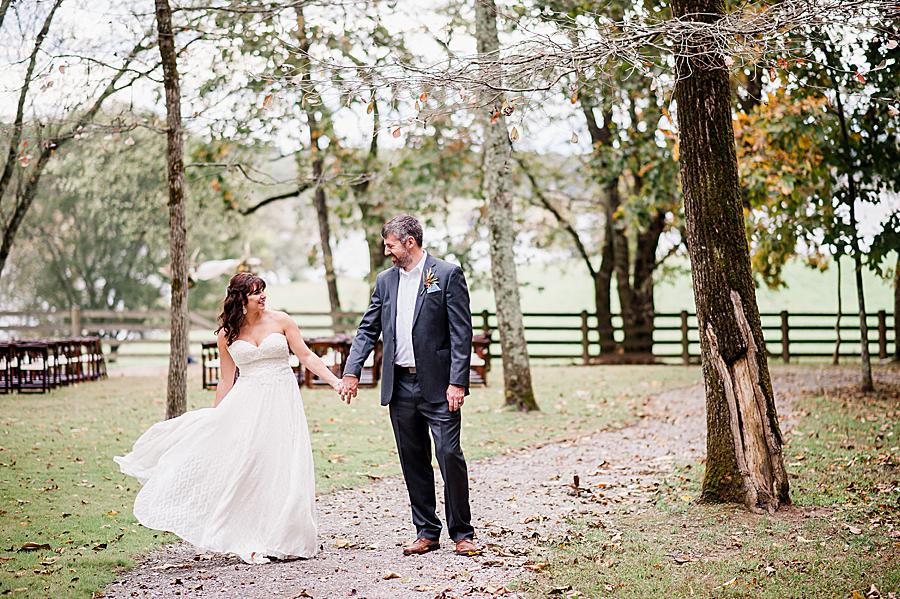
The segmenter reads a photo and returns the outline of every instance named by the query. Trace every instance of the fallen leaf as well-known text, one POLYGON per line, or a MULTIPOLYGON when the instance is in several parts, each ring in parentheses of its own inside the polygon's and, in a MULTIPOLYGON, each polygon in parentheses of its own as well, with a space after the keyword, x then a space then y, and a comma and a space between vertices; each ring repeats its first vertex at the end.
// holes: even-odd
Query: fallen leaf
POLYGON ((17 550, 21 552, 24 551, 24 552, 42 550, 52 550, 52 548, 49 544, 43 543, 30 542, 26 542, 17 550))
POLYGON ((382 577, 383 580, 387 580, 396 579, 400 578, 400 575, 395 572, 391 571, 385 573, 382 577))
POLYGON ((860 528, 850 525, 848 525, 847 529, 851 534, 858 535, 862 533, 862 531, 860 528))
POLYGON ((262 106, 266 109, 270 107, 273 101, 273 94, 269 93, 264 98, 262 106))
POLYGON ((721 587, 734 586, 737 582, 737 578, 735 577, 719 586, 721 587))

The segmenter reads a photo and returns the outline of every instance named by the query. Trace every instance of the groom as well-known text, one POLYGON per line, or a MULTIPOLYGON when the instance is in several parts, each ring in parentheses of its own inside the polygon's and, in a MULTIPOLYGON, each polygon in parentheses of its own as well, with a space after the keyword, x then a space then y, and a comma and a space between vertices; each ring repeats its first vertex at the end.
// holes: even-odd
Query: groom
POLYGON ((409 495, 417 539, 403 550, 404 555, 422 554, 439 548, 441 523, 437 516, 429 429, 434 442, 436 457, 443 477, 446 514, 449 534, 459 555, 474 555, 479 551, 472 540, 474 533, 470 515, 467 466, 460 445, 461 408, 468 393, 472 329, 468 288, 461 268, 427 254, 422 248, 423 230, 418 220, 406 214, 391 219, 381 230, 386 254, 395 266, 378 274, 371 302, 360 323, 343 375, 346 402, 355 397, 362 365, 382 334, 384 345, 381 396, 381 405, 388 405, 403 473, 409 495))

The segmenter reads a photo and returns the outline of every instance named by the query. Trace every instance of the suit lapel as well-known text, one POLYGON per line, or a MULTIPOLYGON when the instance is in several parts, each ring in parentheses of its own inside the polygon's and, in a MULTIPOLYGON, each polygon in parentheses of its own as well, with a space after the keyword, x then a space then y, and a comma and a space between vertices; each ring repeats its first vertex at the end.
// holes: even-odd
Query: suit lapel
POLYGON ((388 295, 390 303, 390 321, 391 330, 396 334, 397 295, 399 282, 399 267, 395 266, 392 270, 387 282, 388 288, 388 295))
POLYGON ((425 293, 422 292, 424 279, 430 267, 432 267, 434 262, 431 255, 427 253, 425 263, 424 263, 419 285, 417 288, 417 293, 412 325, 414 327, 423 305, 425 296, 425 293))

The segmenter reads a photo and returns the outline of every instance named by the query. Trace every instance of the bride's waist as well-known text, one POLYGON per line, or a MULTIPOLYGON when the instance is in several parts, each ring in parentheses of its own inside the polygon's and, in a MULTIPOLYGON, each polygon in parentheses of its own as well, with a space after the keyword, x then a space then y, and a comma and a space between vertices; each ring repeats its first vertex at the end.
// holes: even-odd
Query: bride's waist
POLYGON ((282 365, 259 365, 239 370, 238 380, 262 379, 287 377, 294 378, 294 373, 289 365, 284 364, 282 365))

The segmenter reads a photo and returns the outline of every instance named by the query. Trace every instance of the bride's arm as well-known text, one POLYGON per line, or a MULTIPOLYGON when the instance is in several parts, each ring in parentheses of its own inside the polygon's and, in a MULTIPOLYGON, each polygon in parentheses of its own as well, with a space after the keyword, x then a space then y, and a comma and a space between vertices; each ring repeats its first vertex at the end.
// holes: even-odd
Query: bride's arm
POLYGON ((235 380, 236 366, 228 350, 224 331, 220 331, 217 336, 217 340, 219 359, 220 377, 216 389, 216 394, 214 404, 215 408, 232 388, 235 380))
POLYGON ((341 381, 315 353, 311 351, 304 341, 299 328, 295 321, 287 314, 279 313, 278 317, 284 328, 283 330, 291 350, 298 358, 301 364, 323 380, 335 390, 340 391, 341 381))

